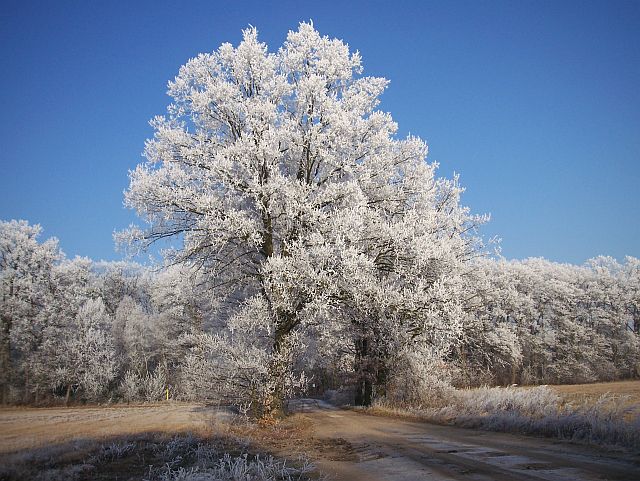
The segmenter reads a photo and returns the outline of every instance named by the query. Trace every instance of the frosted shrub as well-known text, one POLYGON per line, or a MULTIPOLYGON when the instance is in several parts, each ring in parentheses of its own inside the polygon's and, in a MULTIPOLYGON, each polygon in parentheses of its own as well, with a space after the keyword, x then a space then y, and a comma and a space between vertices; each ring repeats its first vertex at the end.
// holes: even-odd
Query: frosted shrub
POLYGON ((168 470, 181 465, 184 462, 185 458, 191 457, 196 451, 197 447, 197 439, 190 435, 185 436, 176 436, 167 442, 160 444, 157 448, 156 452, 161 458, 165 460, 165 465, 168 470))
POLYGON ((166 376, 164 370, 160 369, 156 369, 152 374, 147 374, 142 380, 142 390, 145 400, 150 402, 162 400, 164 395, 166 383, 166 376))
POLYGON ((510 387, 506 388, 479 388, 471 390, 460 390, 455 392, 455 406, 460 415, 481 416, 498 413, 509 413, 534 418, 539 418, 557 413, 560 405, 560 398, 553 390, 546 386, 541 386, 527 389, 510 387))
MULTIPOLYGON (((574 359, 568 360, 564 359, 548 366, 546 376, 547 380, 552 384, 583 384, 595 382, 600 378, 598 376, 587 363, 574 360, 574 359)), ((610 374, 606 376, 610 378, 605 380, 612 380, 610 374)))
POLYGON ((247 454, 235 458, 226 453, 213 468, 201 469, 197 467, 192 467, 188 469, 182 468, 175 470, 169 469, 156 479, 160 481, 255 481, 296 480, 308 479, 306 475, 314 471, 315 467, 310 464, 305 464, 299 468, 287 466, 285 462, 281 462, 269 457, 263 459, 258 456, 251 458, 247 454))
POLYGON ((601 381, 606 381, 608 382, 616 380, 618 378, 617 369, 616 365, 610 361, 603 361, 594 366, 595 374, 595 379, 601 381))
POLYGON ((448 370, 437 354, 426 352, 404 350, 400 355, 395 368, 389 378, 385 396, 377 404, 389 404, 393 406, 410 407, 418 409, 440 407, 450 402, 454 392, 448 374, 448 370))
POLYGON ((496 431, 538 435, 605 445, 613 445, 636 449, 640 449, 640 416, 628 402, 627 398, 605 394, 596 402, 577 405, 562 402, 561 398, 550 388, 545 385, 533 388, 484 388, 455 391, 451 405, 438 409, 428 409, 421 412, 428 420, 450 423, 461 426, 496 431))
POLYGON ((640 416, 628 402, 628 396, 614 396, 608 393, 603 395, 594 403, 585 402, 581 405, 574 407, 570 405, 565 406, 556 418, 547 420, 538 427, 542 429, 547 429, 551 431, 551 436, 555 433, 560 437, 599 444, 616 445, 640 449, 640 416))
POLYGON ((98 453, 92 461, 95 463, 97 463, 104 461, 111 461, 122 458, 135 449, 135 444, 130 442, 114 442, 108 445, 103 445, 98 453))
POLYGON ((120 390, 124 398, 127 402, 136 401, 139 399, 140 395, 141 381, 139 376, 135 372, 131 371, 127 371, 122 382, 120 386, 120 390))
POLYGON ((210 399, 225 402, 244 409, 250 414, 259 417, 266 413, 279 410, 276 405, 282 396, 286 399, 305 390, 308 380, 304 373, 297 373, 292 371, 293 359, 301 349, 300 345, 295 345, 296 334, 291 334, 287 343, 282 346, 280 354, 273 354, 268 347, 260 346, 253 342, 253 337, 247 339, 240 336, 226 335, 202 334, 188 337, 193 346, 182 367, 181 380, 181 395, 188 399, 210 399), (278 375, 273 377, 274 365, 278 365, 278 375))
POLYGON ((164 370, 160 369, 156 369, 153 373, 149 373, 143 377, 132 371, 127 371, 120 386, 120 390, 124 399, 128 402, 135 401, 145 401, 150 402, 162 400, 164 396, 166 381, 166 375, 164 370))

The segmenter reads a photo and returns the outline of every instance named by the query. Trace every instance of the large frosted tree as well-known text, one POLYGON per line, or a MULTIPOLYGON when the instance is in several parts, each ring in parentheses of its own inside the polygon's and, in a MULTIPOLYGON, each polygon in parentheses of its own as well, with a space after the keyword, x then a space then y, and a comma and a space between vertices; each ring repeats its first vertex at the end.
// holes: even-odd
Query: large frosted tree
MULTIPOLYGON (((168 262, 188 264, 209 280, 222 314, 228 317, 232 331, 259 332, 270 352, 269 389, 262 401, 266 413, 280 409, 295 331, 340 313, 349 326, 369 331, 375 323, 402 330, 411 339, 427 334, 431 341, 456 335, 460 265, 474 253, 475 240, 466 234, 476 221, 458 203, 460 189, 456 182, 435 179, 435 165, 426 163, 426 146, 419 138, 396 139, 397 127, 389 114, 377 110, 378 98, 389 82, 382 78, 362 77, 361 57, 341 41, 321 36, 311 24, 301 23, 276 53, 269 53, 253 28, 245 30, 237 48, 225 43, 214 53, 199 55, 183 66, 167 92, 173 99, 166 116, 153 118, 154 138, 146 142, 146 162, 134 169, 125 200, 148 224, 146 229, 133 227, 120 237, 145 245, 174 236, 180 243, 169 255, 168 262)), ((360 343, 366 336, 354 337, 360 343)))

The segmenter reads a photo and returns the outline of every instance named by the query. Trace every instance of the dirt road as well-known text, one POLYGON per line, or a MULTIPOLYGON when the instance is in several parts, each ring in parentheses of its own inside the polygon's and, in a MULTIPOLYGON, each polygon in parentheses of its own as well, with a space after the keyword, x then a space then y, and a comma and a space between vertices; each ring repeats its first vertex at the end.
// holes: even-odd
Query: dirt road
POLYGON ((320 401, 302 400, 295 409, 312 421, 316 438, 330 438, 348 442, 354 454, 354 460, 319 459, 317 465, 334 480, 366 481, 430 481, 472 481, 491 480, 496 481, 569 480, 573 481, 608 480, 640 480, 640 456, 611 452, 552 440, 434 425, 366 415, 352 411, 338 410, 320 401))
MULTIPOLYGON (((262 428, 235 422, 230 413, 203 405, 182 403, 134 406, 34 409, 0 409, 0 465, 3 453, 22 452, 77 439, 101 440, 149 432, 173 434, 189 432, 203 436, 230 433, 236 438, 246 438, 256 452, 269 452, 294 459, 300 454, 306 454, 333 481, 489 481, 540 481, 640 480, 640 455, 618 453, 553 440, 478 431, 368 415, 347 410, 340 410, 318 400, 301 400, 294 404, 298 413, 279 425, 262 428)), ((114 479, 105 474, 101 479, 114 479)))

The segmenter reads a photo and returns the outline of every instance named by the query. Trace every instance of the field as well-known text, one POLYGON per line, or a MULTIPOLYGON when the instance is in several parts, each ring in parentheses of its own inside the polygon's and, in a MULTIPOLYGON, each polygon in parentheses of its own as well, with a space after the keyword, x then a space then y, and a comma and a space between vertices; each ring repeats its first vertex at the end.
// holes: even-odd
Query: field
POLYGON ((628 396, 630 404, 634 404, 640 407, 640 381, 635 380, 631 381, 623 381, 603 383, 568 385, 555 385, 549 386, 569 402, 588 402, 596 400, 601 396, 607 394, 618 396, 628 396))
POLYGON ((191 433, 206 434, 211 428, 211 414, 207 414, 208 410, 203 404, 178 404, 152 405, 64 408, 0 408, 0 454, 80 439, 106 440, 112 437, 134 435, 149 432, 171 434, 191 433))
MULTIPOLYGON (((312 479, 318 475, 302 458, 308 458, 334 479, 366 480, 424 479, 470 480, 485 477, 489 479, 600 479, 608 473, 615 474, 615 479, 640 479, 637 456, 628 452, 608 452, 552 440, 426 424, 406 419, 375 417, 358 412, 339 410, 319 401, 304 400, 294 405, 297 413, 275 426, 258 426, 223 410, 196 403, 160 403, 149 405, 127 405, 62 408, 0 408, 0 480, 35 479, 100 479, 165 480, 184 479, 189 469, 212 473, 215 468, 229 474, 234 469, 257 472, 255 480, 277 479, 285 473, 292 479, 312 479)), ((604 393, 629 396, 627 403, 640 404, 640 381, 551 387, 568 401, 593 403, 604 393)))
MULTIPOLYGON (((211 477, 202 479, 232 479, 233 474, 243 473, 244 478, 257 481, 287 478, 305 480, 314 469, 303 460, 285 463, 253 448, 250 436, 258 428, 245 419, 237 417, 229 411, 201 404, 169 402, 150 405, 127 405, 60 408, 0 408, 0 481, 17 480, 67 481, 77 479, 170 481, 176 479, 187 480, 189 474, 198 472, 211 477)), ((269 437, 274 440, 273 431, 269 437)))

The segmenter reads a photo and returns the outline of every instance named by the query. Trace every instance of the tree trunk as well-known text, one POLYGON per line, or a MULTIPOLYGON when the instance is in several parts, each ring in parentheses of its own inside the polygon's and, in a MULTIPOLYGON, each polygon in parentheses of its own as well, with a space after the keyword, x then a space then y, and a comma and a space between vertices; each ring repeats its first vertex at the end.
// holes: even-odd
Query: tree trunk
POLYGON ((288 361, 285 357, 285 352, 287 337, 291 330, 286 327, 290 324, 285 322, 276 327, 273 348, 273 357, 269 366, 269 392, 266 399, 263 402, 261 418, 270 419, 281 417, 284 415, 284 399, 285 395, 284 388, 284 383, 287 375, 288 361))
POLYGON ((24 375, 25 381, 24 392, 23 399, 25 404, 29 404, 30 400, 30 395, 29 391, 30 387, 30 374, 29 369, 27 364, 25 367, 25 371, 24 375))
POLYGON ((369 407, 372 403, 373 387, 373 383, 369 377, 365 375, 358 383, 356 387, 355 400, 355 405, 369 407))
POLYGON ((372 380, 373 373, 371 372, 369 354, 369 341, 365 338, 356 339, 356 358, 355 356, 357 379, 354 403, 357 406, 370 406, 372 402, 373 387, 372 380))
POLYGON ((71 389, 72 388, 71 384, 68 384, 67 386, 65 400, 65 406, 69 406, 68 405, 70 399, 71 389))
POLYGON ((262 418, 278 418, 284 416, 284 392, 282 383, 286 368, 281 359, 275 358, 277 359, 272 360, 269 370, 269 375, 270 391, 267 398, 263 403, 262 410, 262 418))
POLYGON ((2 329, 0 332, 0 382, 2 386, 2 404, 8 403, 9 398, 9 388, 13 380, 13 369, 11 357, 11 349, 10 338, 12 321, 11 317, 3 315, 0 321, 2 329))

